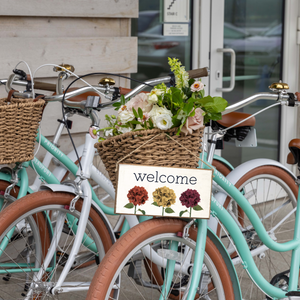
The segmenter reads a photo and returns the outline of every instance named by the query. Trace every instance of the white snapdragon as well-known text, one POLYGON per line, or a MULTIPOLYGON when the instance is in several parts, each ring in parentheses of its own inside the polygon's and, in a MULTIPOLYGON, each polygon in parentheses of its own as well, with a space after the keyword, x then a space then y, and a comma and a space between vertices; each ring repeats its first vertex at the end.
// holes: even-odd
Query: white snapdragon
POLYGON ((122 124, 126 124, 126 123, 135 119, 135 117, 132 111, 128 111, 126 105, 122 105, 119 110, 118 113, 118 121, 122 124))
POLYGON ((162 95, 164 92, 164 90, 162 89, 153 89, 148 95, 148 101, 149 103, 153 103, 153 104, 157 103, 158 99, 158 96, 162 95))
POLYGON ((161 107, 155 104, 149 114, 152 120, 154 127, 164 130, 171 128, 173 124, 172 121, 172 112, 164 107, 161 107))
POLYGON ((113 136, 113 129, 108 129, 110 130, 105 130, 105 136, 108 137, 113 136))

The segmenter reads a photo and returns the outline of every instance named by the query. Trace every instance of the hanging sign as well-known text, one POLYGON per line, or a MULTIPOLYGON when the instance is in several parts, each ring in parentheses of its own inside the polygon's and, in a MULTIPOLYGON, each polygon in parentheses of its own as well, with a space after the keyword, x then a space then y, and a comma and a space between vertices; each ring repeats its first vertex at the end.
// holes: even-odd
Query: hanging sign
POLYGON ((189 22, 189 0, 164 0, 164 22, 189 22))
POLYGON ((176 24, 164 23, 163 26, 163 35, 166 36, 188 36, 188 24, 180 24, 182 23, 176 24))
POLYGON ((118 172, 118 181, 115 208, 115 213, 120 214, 125 214, 155 216, 181 217, 186 218, 203 218, 208 219, 210 215, 210 206, 212 182, 212 170, 200 169, 191 169, 175 168, 151 166, 137 165, 120 164, 118 172))

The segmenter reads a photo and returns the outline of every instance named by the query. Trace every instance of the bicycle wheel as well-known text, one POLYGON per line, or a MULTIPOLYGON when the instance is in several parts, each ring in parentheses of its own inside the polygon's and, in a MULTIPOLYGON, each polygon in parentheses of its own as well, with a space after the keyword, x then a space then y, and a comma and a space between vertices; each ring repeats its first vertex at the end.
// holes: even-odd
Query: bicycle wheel
POLYGON ((0 298, 5 299, 42 299, 45 297, 58 299, 70 299, 72 293, 76 295, 76 299, 85 298, 89 284, 94 273, 105 254, 112 245, 113 238, 110 232, 108 232, 106 225, 100 214, 93 208, 91 209, 87 226, 80 250, 62 288, 57 295, 53 295, 51 291, 57 280, 67 260, 75 238, 76 229, 80 215, 82 203, 81 199, 77 201, 75 211, 72 213, 68 210, 70 202, 75 196, 67 193, 54 193, 50 191, 43 191, 26 196, 10 205, 6 209, 0 213, 0 244, 7 239, 7 236, 12 227, 24 224, 23 228, 27 229, 19 232, 18 240, 27 241, 27 233, 35 230, 35 227, 42 228, 51 224, 55 228, 59 215, 64 217, 65 220, 60 239, 56 241, 56 246, 55 265, 50 265, 45 271, 41 279, 37 278, 37 273, 41 267, 49 246, 45 247, 46 251, 42 252, 40 256, 37 255, 35 250, 29 240, 26 244, 30 249, 26 255, 23 254, 24 246, 18 247, 15 244, 15 239, 10 239, 0 258, 0 273, 5 274, 9 274, 9 281, 4 281, 0 282, 0 298))
MULTIPOLYGON (((261 219, 270 237, 280 243, 293 239, 294 226, 295 220, 295 212, 297 201, 298 188, 292 176, 282 169, 275 166, 261 166, 251 171, 239 179, 235 186, 243 192, 243 193, 261 219)), ((282 253, 272 251, 267 248, 262 248, 263 245, 257 234, 246 215, 229 196, 223 206, 228 208, 237 218, 253 256, 253 258, 258 268, 267 281, 283 289, 287 289, 289 271, 291 259, 291 251, 282 253)), ((243 298, 247 300, 252 299, 265 299, 265 296, 249 278, 240 261, 226 234, 219 225, 218 234, 236 264, 236 269, 240 282, 243 298)))
MULTIPOLYGON (((156 254, 160 258, 168 257, 176 261, 176 266, 169 293, 165 295, 165 299, 181 299, 188 290, 193 266, 193 250, 195 249, 196 229, 191 228, 189 232, 189 239, 182 238, 182 232, 186 222, 179 219, 164 218, 162 219, 154 219, 141 223, 133 228, 120 238, 105 257, 95 274, 86 299, 140 299, 158 299, 163 292, 161 290, 161 282, 158 282, 155 268, 152 264, 152 259, 156 254), (142 249, 149 249, 149 253, 146 258, 142 249), (176 251, 167 249, 174 243, 176 251)), ((232 282, 226 265, 220 253, 211 240, 207 238, 204 261, 202 268, 202 273, 197 294, 197 299, 234 299, 234 292, 232 282)))

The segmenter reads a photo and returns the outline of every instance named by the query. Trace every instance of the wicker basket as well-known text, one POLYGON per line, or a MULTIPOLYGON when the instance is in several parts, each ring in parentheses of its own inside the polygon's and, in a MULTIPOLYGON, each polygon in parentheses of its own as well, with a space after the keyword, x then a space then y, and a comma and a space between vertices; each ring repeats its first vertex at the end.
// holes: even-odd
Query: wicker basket
POLYGON ((198 156, 201 151, 200 148, 201 138, 203 134, 204 127, 194 131, 192 135, 183 135, 185 134, 176 135, 178 128, 162 131, 158 129, 144 130, 137 132, 129 132, 118 136, 112 137, 95 145, 104 164, 108 172, 113 185, 116 187, 116 182, 117 178, 116 169, 117 163, 152 165, 169 167, 188 168, 197 168, 198 164, 198 156), (168 137, 169 134, 172 138, 168 137))
POLYGON ((7 98, 0 99, 0 164, 5 164, 17 162, 23 162, 31 160, 34 158, 34 151, 35 141, 40 120, 41 120, 43 108, 46 101, 40 99, 36 101, 32 99, 25 99, 11 98, 9 102, 7 98))

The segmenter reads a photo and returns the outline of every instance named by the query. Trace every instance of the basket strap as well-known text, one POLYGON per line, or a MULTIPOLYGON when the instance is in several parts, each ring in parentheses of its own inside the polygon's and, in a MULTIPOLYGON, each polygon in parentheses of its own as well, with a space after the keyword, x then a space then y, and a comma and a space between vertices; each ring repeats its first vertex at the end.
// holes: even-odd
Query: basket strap
POLYGON ((7 102, 10 102, 11 101, 11 97, 14 95, 12 94, 16 91, 13 89, 11 89, 8 94, 7 98, 7 102))

